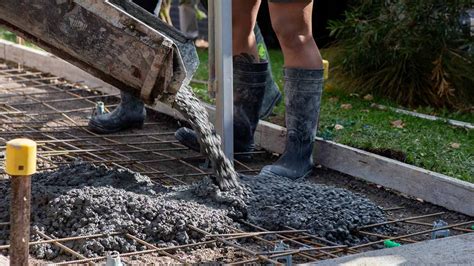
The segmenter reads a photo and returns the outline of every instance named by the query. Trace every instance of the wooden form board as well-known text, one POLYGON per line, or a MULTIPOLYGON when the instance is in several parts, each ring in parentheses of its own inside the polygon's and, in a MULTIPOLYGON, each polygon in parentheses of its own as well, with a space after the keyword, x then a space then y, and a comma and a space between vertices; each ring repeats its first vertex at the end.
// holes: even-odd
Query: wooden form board
MULTIPOLYGON (((469 215, 474 217, 474 184, 458 180, 451 177, 430 171, 371 153, 333 142, 317 139, 314 150, 315 162, 329 168, 377 184, 452 210, 469 215)), ((98 87, 97 89, 106 93, 117 93, 117 89, 62 60, 50 54, 21 46, 13 43, 0 40, 0 56, 7 60, 17 62, 36 69, 62 77, 74 82, 83 81, 91 87, 98 87)), ((281 154, 284 150, 286 134, 285 128, 261 120, 258 126, 255 138, 256 144, 269 151, 281 154)), ((179 119, 183 118, 179 113, 168 106, 160 103, 151 108, 179 119)), ((215 112, 214 107, 206 105, 212 119, 215 112)))

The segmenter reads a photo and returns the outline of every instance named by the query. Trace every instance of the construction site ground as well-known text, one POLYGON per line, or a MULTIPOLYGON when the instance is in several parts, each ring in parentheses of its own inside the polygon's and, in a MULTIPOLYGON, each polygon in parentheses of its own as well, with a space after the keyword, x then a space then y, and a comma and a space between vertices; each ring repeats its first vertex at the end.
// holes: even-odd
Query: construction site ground
MULTIPOLYGON (((16 64, 0 62, 0 136, 2 148, 8 140, 19 137, 28 137, 38 142, 38 171, 53 170, 61 165, 70 163, 79 159, 96 164, 103 164, 119 168, 127 168, 148 176, 155 182, 170 186, 192 183, 211 173, 211 170, 200 167, 204 161, 203 156, 180 145, 174 138, 174 131, 185 123, 148 109, 147 121, 142 129, 133 129, 110 135, 97 135, 87 130, 87 122, 98 101, 104 101, 107 109, 112 110, 119 102, 118 95, 105 95, 80 83, 72 84, 63 79, 28 69, 19 68, 16 64)), ((383 235, 371 234, 360 230, 359 234, 368 234, 370 243, 353 247, 337 248, 336 244, 300 231, 291 232, 291 228, 281 228, 288 231, 270 234, 272 238, 263 237, 265 230, 248 224, 246 232, 259 232, 263 235, 250 234, 231 244, 225 237, 209 236, 210 241, 218 242, 217 247, 206 243, 200 245, 164 250, 157 248, 154 243, 139 242, 147 247, 148 252, 124 255, 124 261, 145 262, 177 262, 166 253, 174 255, 187 262, 245 262, 270 261, 279 256, 292 255, 295 262, 310 262, 338 257, 383 248, 384 239, 393 239, 403 245, 431 239, 433 221, 441 219, 448 223, 451 235, 474 232, 471 228, 474 224, 473 218, 403 195, 317 165, 309 178, 313 182, 347 189, 366 196, 383 209, 396 232, 392 235, 383 235), (261 255, 281 240, 291 244, 291 251, 261 255), (297 250, 303 246, 314 248, 308 251, 297 250)), ((277 157, 262 150, 253 153, 253 159, 245 162, 235 161, 235 167, 241 173, 249 175, 257 174, 262 167, 274 161, 277 157)), ((104 258, 85 258, 74 251, 65 251, 61 258, 62 262, 102 262, 104 258)), ((0 250, 4 255, 8 254, 8 248, 0 245, 0 250)), ((8 226, 8 221, 0 221, 0 226, 8 226)), ((2 182, 9 182, 4 172, 2 182)), ((70 240, 57 240, 65 245, 70 240)), ((55 242, 45 235, 44 240, 55 242)))

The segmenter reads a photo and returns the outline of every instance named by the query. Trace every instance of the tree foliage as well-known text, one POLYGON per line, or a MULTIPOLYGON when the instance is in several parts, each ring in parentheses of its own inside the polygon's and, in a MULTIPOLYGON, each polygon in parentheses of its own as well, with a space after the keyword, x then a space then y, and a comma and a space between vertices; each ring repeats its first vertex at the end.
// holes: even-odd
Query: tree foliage
POLYGON ((460 13, 471 5, 471 0, 446 1, 442 0, 356 0, 347 13, 343 21, 332 21, 330 25, 331 34, 336 37, 341 48, 336 60, 351 79, 350 89, 392 98, 401 104, 410 106, 427 105, 438 107, 451 107, 464 108, 474 103, 474 57, 473 52, 474 46, 473 37, 461 31, 459 21, 460 13))

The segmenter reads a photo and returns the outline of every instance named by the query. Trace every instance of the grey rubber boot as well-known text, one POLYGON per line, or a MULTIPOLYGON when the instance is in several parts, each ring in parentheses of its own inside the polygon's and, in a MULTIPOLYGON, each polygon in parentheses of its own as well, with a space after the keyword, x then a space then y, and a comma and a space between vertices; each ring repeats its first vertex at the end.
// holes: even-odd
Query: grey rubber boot
POLYGON ((281 100, 282 95, 281 94, 278 87, 273 78, 271 67, 271 63, 267 48, 265 42, 258 25, 255 25, 254 31, 256 38, 258 52, 260 60, 266 61, 268 62, 267 81, 265 88, 265 91, 263 100, 262 105, 260 109, 259 114, 260 119, 264 119, 268 117, 272 113, 273 109, 281 100))
POLYGON ((312 152, 319 117, 321 97, 323 88, 323 70, 311 70, 305 69, 285 68, 284 73, 285 78, 286 112, 287 138, 285 151, 281 156, 273 165, 265 166, 260 173, 261 175, 280 176, 289 178, 294 180, 306 177, 311 171, 313 167, 312 152))
MULTIPOLYGON (((259 120, 259 112, 263 99, 265 89, 267 73, 267 62, 252 63, 247 59, 240 57, 234 57, 234 78, 233 82, 234 94, 234 152, 240 153, 245 152, 250 152, 254 150, 254 133, 259 120)), ((175 136, 182 144, 196 151, 200 152, 200 147, 195 134, 193 130, 186 128, 181 128, 176 131, 175 136)))
POLYGON ((143 101, 129 93, 121 91, 121 102, 114 111, 104 114, 93 115, 89 121, 88 128, 95 133, 103 134, 114 133, 129 128, 139 128, 143 127, 144 122, 146 115, 146 110, 143 101))

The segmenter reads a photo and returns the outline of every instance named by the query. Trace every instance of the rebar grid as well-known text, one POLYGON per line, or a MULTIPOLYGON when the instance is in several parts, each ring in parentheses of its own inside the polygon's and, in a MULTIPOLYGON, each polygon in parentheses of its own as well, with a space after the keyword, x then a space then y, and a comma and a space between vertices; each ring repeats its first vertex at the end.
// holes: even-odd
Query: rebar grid
MULTIPOLYGON (((98 94, 79 83, 72 84, 60 78, 28 70, 0 65, 0 120, 2 124, 0 130, 0 143, 2 150, 6 141, 16 137, 28 137, 38 142, 39 171, 54 169, 78 159, 95 164, 103 164, 120 168, 127 168, 139 173, 147 175, 155 182, 165 185, 189 184, 198 177, 211 174, 210 170, 197 167, 192 162, 203 157, 181 145, 173 138, 173 130, 165 131, 161 130, 163 123, 147 121, 142 131, 105 135, 99 135, 87 130, 88 117, 97 104, 93 100, 100 100, 108 103, 105 107, 113 107, 117 105, 115 95, 106 95, 98 94)), ((379 240, 351 247, 337 244, 303 230, 289 228, 279 231, 271 231, 245 221, 240 221, 241 228, 227 227, 233 233, 216 235, 190 225, 187 229, 202 234, 205 240, 197 243, 163 248, 154 245, 125 232, 117 232, 54 239, 43 232, 36 232, 42 240, 30 242, 30 245, 53 244, 69 255, 71 259, 57 264, 88 263, 102 262, 106 257, 87 258, 82 254, 68 247, 67 244, 75 241, 119 235, 134 241, 142 246, 144 250, 122 254, 122 258, 150 254, 166 257, 177 263, 193 263, 174 254, 176 251, 188 248, 201 248, 211 244, 235 249, 244 255, 245 259, 231 263, 238 264, 261 262, 279 264, 282 257, 290 255, 295 261, 312 262, 361 252, 388 239, 409 243, 420 242, 414 238, 437 230, 450 229, 459 233, 474 232, 466 226, 474 223, 470 221, 447 226, 443 228, 432 229, 432 224, 425 219, 438 217, 444 213, 435 213, 426 215, 394 219, 387 222, 357 228, 354 233, 375 237, 379 240), (392 223, 405 223, 427 228, 414 233, 398 236, 389 236, 367 232, 366 229, 392 223), (275 251, 274 246, 281 242, 288 244, 289 250, 275 251), (426 221, 415 221, 422 219, 426 221)), ((259 168, 236 160, 235 164, 238 172, 245 173, 259 172, 259 168)), ((384 209, 390 211, 404 210, 402 206, 384 209)), ((10 245, 2 245, 0 251, 8 249, 10 245)), ((0 222, 0 226, 8 226, 9 222, 0 222)), ((265 152, 255 152, 256 156, 265 152)))

